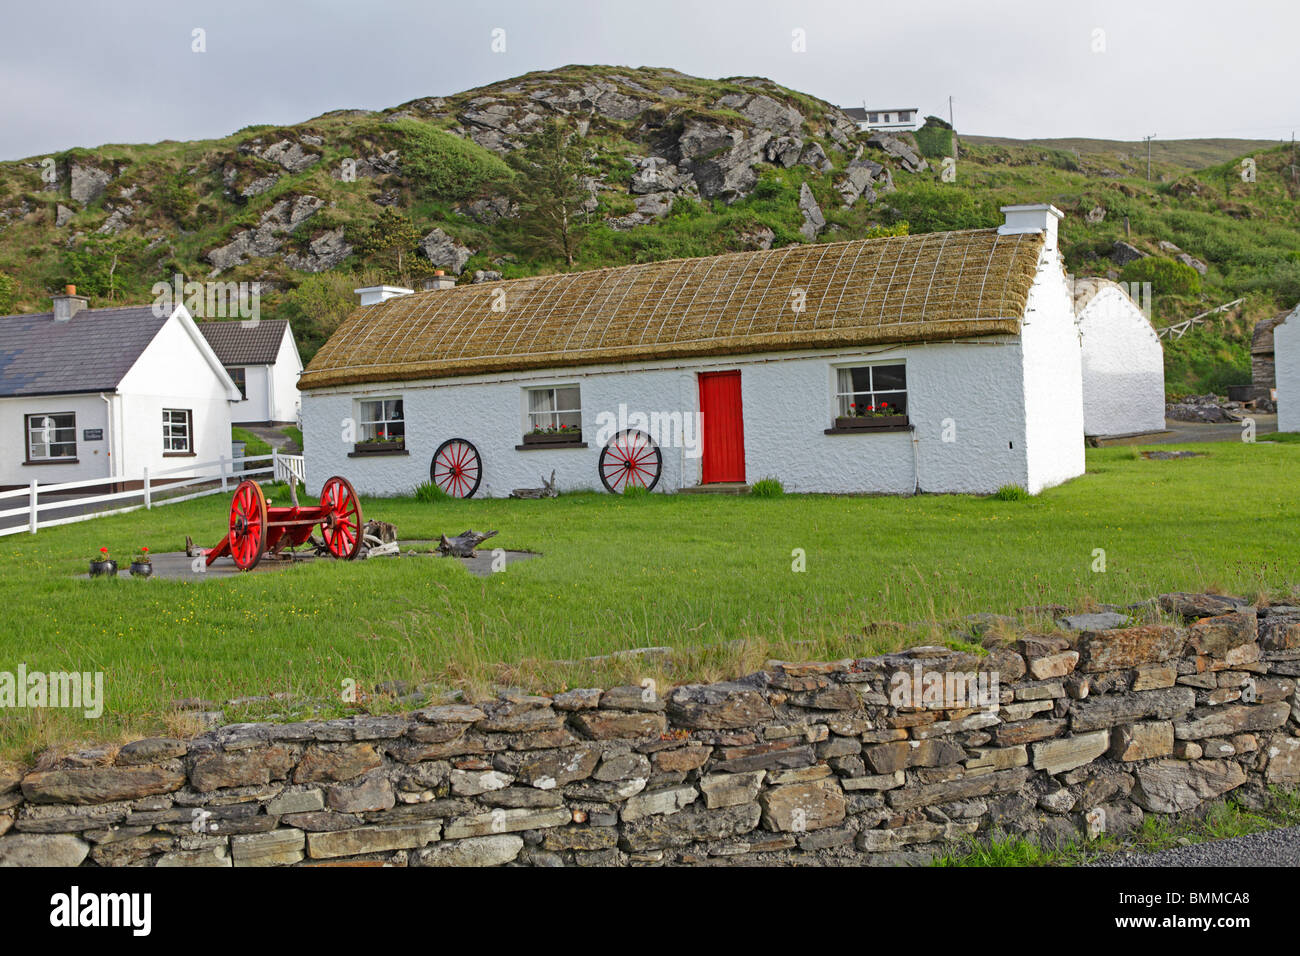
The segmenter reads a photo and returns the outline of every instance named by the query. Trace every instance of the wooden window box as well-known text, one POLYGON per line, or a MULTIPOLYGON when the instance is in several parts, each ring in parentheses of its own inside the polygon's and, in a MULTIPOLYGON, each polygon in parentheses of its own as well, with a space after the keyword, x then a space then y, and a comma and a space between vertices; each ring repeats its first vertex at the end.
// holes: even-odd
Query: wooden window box
POLYGON ((887 416, 845 416, 837 417, 834 421, 834 430, 842 431, 862 430, 866 431, 877 430, 894 430, 909 426, 909 419, 907 415, 889 415, 887 416))
POLYGON ((404 441, 399 442, 390 441, 386 442, 370 442, 356 443, 349 457, 360 457, 390 455, 403 455, 407 454, 404 441))
POLYGON ((528 433, 523 436, 523 446, 554 446, 559 445, 582 446, 582 431, 568 431, 564 432, 548 433, 528 433))

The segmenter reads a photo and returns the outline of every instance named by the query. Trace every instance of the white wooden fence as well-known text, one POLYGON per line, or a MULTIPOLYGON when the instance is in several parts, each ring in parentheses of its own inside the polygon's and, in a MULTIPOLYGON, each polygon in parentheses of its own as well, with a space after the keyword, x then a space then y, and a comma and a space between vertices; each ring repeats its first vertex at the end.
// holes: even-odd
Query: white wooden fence
POLYGON ((0 536, 26 532, 34 534, 42 527, 51 527, 180 502, 229 491, 232 482, 253 479, 289 481, 290 476, 305 483, 305 465, 303 456, 282 455, 274 450, 270 454, 187 464, 176 468, 152 472, 145 468, 136 476, 103 477, 63 483, 39 485, 34 479, 28 487, 0 492, 0 536), (109 487, 123 484, 139 484, 129 490, 79 496, 69 493, 84 489, 109 487), (41 512, 53 512, 76 509, 79 513, 57 517, 43 517, 41 512), (27 500, 15 507, 5 507, 6 502, 14 498, 27 500))

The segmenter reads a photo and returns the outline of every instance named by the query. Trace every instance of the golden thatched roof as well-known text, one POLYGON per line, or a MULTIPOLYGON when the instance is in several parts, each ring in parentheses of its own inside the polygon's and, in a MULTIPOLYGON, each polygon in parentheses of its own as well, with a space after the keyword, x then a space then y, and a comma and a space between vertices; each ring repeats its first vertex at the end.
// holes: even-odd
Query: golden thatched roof
POLYGON ((1040 234, 1001 234, 991 229, 790 246, 775 250, 656 262, 586 272, 543 276, 404 295, 356 310, 317 353, 299 382, 300 389, 506 371, 701 356, 935 340, 1018 332, 1043 241, 1040 234))

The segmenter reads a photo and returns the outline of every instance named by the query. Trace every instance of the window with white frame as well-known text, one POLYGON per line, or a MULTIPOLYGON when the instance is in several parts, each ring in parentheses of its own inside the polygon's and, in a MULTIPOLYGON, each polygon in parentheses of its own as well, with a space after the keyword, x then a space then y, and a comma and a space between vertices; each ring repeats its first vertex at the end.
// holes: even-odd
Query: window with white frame
POLYGON ((897 415, 907 415, 907 398, 905 364, 895 363, 837 368, 836 413, 838 417, 851 417, 897 415))
POLYGON ((30 414, 25 417, 28 461, 56 461, 62 459, 75 459, 77 455, 75 412, 30 414))
POLYGON ((192 435, 192 411, 188 409, 163 409, 163 454, 187 454, 193 452, 192 435))
POLYGON ((358 443, 383 443, 404 444, 404 418, 403 399, 394 397, 363 400, 359 402, 358 435, 358 443))
POLYGON ((581 408, 579 385, 527 389, 528 408, 527 417, 527 431, 534 434, 549 433, 568 433, 581 434, 581 408))

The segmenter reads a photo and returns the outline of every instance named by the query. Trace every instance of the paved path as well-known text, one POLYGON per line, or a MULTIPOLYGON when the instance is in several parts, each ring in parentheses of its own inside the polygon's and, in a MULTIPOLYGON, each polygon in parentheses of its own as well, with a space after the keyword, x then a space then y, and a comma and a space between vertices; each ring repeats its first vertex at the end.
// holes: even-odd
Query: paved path
POLYGON ((1289 827, 1233 838, 1179 847, 1150 854, 1123 854, 1092 865, 1107 867, 1182 867, 1199 866, 1226 867, 1255 867, 1259 866, 1288 867, 1300 866, 1300 827, 1289 827))

